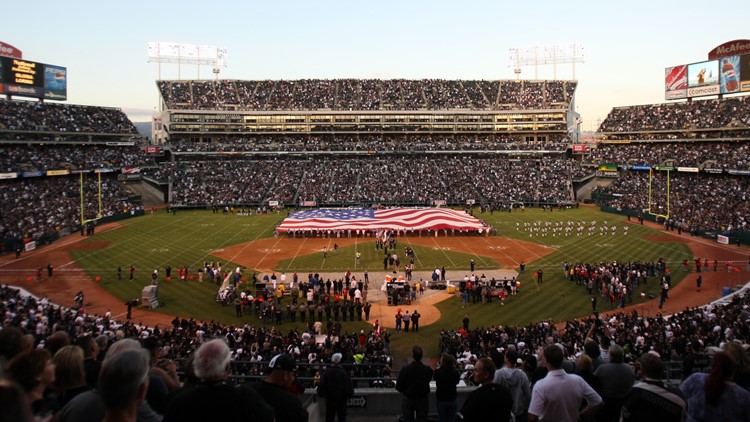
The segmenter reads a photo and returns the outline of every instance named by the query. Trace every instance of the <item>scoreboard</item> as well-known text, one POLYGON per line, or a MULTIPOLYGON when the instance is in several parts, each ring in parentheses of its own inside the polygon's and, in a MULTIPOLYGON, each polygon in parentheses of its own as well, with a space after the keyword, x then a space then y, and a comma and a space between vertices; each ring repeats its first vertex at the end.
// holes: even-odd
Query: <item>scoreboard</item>
POLYGON ((57 100, 67 100, 67 69, 64 67, 34 62, 18 58, 0 56, 0 94, 57 100))

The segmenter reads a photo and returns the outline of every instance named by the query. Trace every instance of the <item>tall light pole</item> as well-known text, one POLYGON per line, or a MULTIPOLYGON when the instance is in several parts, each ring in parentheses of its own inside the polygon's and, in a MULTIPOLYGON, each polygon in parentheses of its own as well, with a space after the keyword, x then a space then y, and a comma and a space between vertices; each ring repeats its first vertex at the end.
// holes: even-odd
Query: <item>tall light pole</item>
POLYGON ((538 80, 538 67, 541 65, 553 65, 553 79, 556 79, 556 70, 557 64, 572 64, 573 81, 575 78, 575 63, 584 63, 583 46, 579 44, 564 44, 566 45, 538 46, 515 48, 509 49, 509 62, 511 62, 518 80, 519 80, 522 66, 534 66, 534 79, 538 80))

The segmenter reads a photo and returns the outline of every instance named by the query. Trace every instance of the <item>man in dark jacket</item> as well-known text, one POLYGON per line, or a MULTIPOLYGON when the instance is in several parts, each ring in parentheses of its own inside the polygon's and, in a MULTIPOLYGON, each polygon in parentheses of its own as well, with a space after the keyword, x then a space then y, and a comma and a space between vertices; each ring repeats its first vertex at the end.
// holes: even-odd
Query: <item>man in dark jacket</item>
POLYGON ((493 383, 496 367, 490 358, 481 358, 477 363, 474 370, 474 381, 481 386, 471 392, 467 397, 461 409, 460 415, 460 420, 473 422, 492 421, 510 421, 513 407, 513 399, 510 391, 507 387, 493 383))
POLYGON ((679 389, 666 387, 660 379, 663 375, 664 369, 663 363, 659 357, 651 353, 644 353, 640 360, 642 373, 644 377, 642 381, 635 384, 625 396, 621 412, 621 420, 627 422, 633 421, 656 420, 665 422, 685 420, 686 404, 679 389))
POLYGON ((332 366, 328 367, 321 377, 317 390, 318 396, 325 399, 326 406, 326 422, 333 422, 336 414, 338 417, 338 422, 346 422, 346 405, 349 398, 353 397, 354 393, 352 382, 346 370, 339 365, 343 356, 339 353, 335 353, 331 358, 332 366))
POLYGON ((405 422, 415 422, 414 413, 418 422, 427 421, 430 388, 429 385, 432 379, 433 371, 430 367, 422 364, 423 351, 420 346, 415 345, 412 350, 413 362, 405 366, 400 370, 396 385, 396 389, 403 394, 402 407, 402 417, 405 422))

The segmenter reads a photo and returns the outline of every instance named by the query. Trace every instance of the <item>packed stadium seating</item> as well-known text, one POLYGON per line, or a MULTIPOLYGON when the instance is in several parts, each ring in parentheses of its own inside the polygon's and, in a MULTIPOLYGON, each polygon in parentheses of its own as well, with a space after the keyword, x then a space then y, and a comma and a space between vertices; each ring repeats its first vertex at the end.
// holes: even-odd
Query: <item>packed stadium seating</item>
MULTIPOLYGON (((603 205, 641 213, 648 208, 649 179, 657 194, 653 205, 665 207, 666 174, 632 170, 632 165, 696 168, 698 172, 674 172, 671 176, 671 216, 682 228, 695 231, 746 229, 750 214, 749 177, 736 170, 748 170, 749 101, 746 97, 614 108, 600 128, 607 141, 629 141, 625 144, 603 142, 583 156, 569 154, 569 139, 558 133, 545 135, 544 143, 518 136, 477 134, 445 136, 406 132, 403 136, 351 135, 312 136, 240 134, 234 137, 213 137, 210 141, 182 138, 165 145, 166 153, 158 164, 143 154, 141 145, 107 145, 128 140, 137 132, 122 111, 99 107, 0 101, 0 171, 9 173, 40 172, 39 176, 0 180, 0 238, 20 240, 52 238, 80 227, 80 189, 78 176, 42 176, 43 171, 142 168, 146 178, 172 188, 170 206, 261 205, 273 199, 291 205, 307 199, 329 206, 386 204, 428 205, 438 198, 456 206, 471 198, 484 205, 569 203, 576 200, 576 186, 596 176, 600 163, 617 164, 619 173, 593 190, 603 205)), ((8 287, 0 287, 0 311, 4 326, 20 327, 40 346, 56 330, 75 338, 102 334, 110 343, 124 337, 152 339, 144 342, 161 348, 164 358, 182 364, 203 339, 225 337, 233 352, 232 376, 239 381, 259 377, 272 355, 283 351, 300 363, 300 377, 306 387, 314 387, 317 374, 328 364, 333 350, 343 351, 346 363, 360 362, 353 369, 363 384, 382 377, 381 386, 391 386, 389 334, 367 333, 364 346, 357 335, 344 333, 318 344, 314 330, 282 332, 281 328, 232 327, 178 318, 168 328, 156 328, 64 308, 43 299, 24 298, 8 287)), ((575 82, 541 81, 341 80, 259 81, 160 81, 156 84, 169 110, 435 110, 458 109, 532 110, 569 108, 575 91, 575 82)), ((627 352, 628 363, 653 350, 665 360, 680 362, 690 353, 689 343, 700 342, 702 351, 736 339, 748 344, 747 313, 750 296, 738 295, 722 304, 687 310, 667 318, 645 318, 634 312, 617 314, 602 322, 627 352)), ((521 327, 447 327, 440 335, 441 350, 454 356, 467 369, 478 358, 514 344, 519 350, 530 378, 535 381, 536 348, 549 344, 560 344, 571 361, 582 352, 593 318, 567 322, 563 331, 556 321, 543 320, 521 327)), ((658 263, 618 262, 576 263, 574 280, 583 291, 591 274, 598 273, 594 294, 622 291, 624 283, 638 281, 637 273, 656 278, 663 269, 658 263)), ((103 177, 103 217, 140 209, 126 198, 131 194, 112 174, 103 177)), ((85 219, 99 214, 97 199, 89 195, 84 206, 85 219)), ((97 192, 95 177, 86 174, 84 191, 97 192)))
POLYGON ((3 217, 0 221, 0 238, 8 247, 8 242, 17 244, 31 240, 41 244, 81 228, 81 174, 84 174, 85 201, 83 214, 85 219, 126 214, 140 210, 140 206, 129 201, 131 194, 118 180, 115 173, 127 167, 155 166, 155 162, 144 154, 141 146, 137 144, 137 130, 127 116, 119 109, 91 106, 19 101, 0 100, 0 171, 3 175, 0 185, 0 212, 3 217), (97 194, 99 188, 95 171, 102 171, 102 203, 100 216, 97 194))
POLYGON ((0 100, 0 139, 8 140, 85 141, 95 138, 104 139, 105 135, 114 135, 120 137, 124 135, 136 135, 137 131, 130 119, 119 109, 91 106, 19 101, 0 100))
POLYGON ((678 131, 683 131, 689 129, 714 129, 738 127, 746 128, 750 123, 750 97, 744 96, 721 99, 698 100, 690 102, 680 102, 620 107, 614 108, 600 126, 599 131, 607 134, 612 133, 616 135, 625 132, 678 131))
POLYGON ((160 92, 169 109, 227 110, 363 110, 470 109, 500 108, 509 109, 533 109, 566 107, 570 103, 577 84, 573 81, 479 81, 426 79, 422 80, 358 80, 348 79, 320 80, 245 81, 161 81, 157 83, 160 92))
MULTIPOLYGON (((385 204, 428 205, 439 199, 458 206, 468 199, 500 207, 522 202, 528 205, 576 201, 576 189, 596 174, 598 164, 661 166, 700 168, 699 175, 673 175, 672 191, 683 186, 690 190, 671 198, 671 218, 702 230, 745 227, 745 176, 736 172, 748 169, 747 114, 750 102, 746 97, 614 108, 600 128, 606 139, 582 155, 570 155, 570 140, 562 134, 546 133, 543 143, 510 134, 456 134, 451 136, 409 133, 403 135, 367 134, 296 135, 287 133, 212 136, 210 141, 197 141, 180 137, 165 145, 166 154, 156 162, 142 153, 142 146, 131 142, 116 146, 106 142, 130 140, 136 129, 120 110, 97 107, 13 101, 0 101, 0 137, 7 141, 1 145, 0 169, 7 172, 137 167, 154 183, 172 183, 172 206, 201 206, 220 205, 259 206, 272 199, 289 205, 304 200, 330 206, 385 204), (723 172, 704 176, 704 169, 723 172)), ((486 108, 520 110, 570 106, 576 86, 575 82, 546 81, 338 80, 260 81, 158 81, 158 86, 168 108, 175 110, 220 110, 230 106, 235 110, 330 109, 388 110, 486 108)), ((646 174, 622 171, 618 180, 595 188, 592 193, 599 204, 640 212, 649 207, 644 193, 646 174)), ((22 188, 27 191, 37 181, 27 178, 24 183, 4 181, 0 186, 5 197, 12 197, 22 188)), ((55 219, 38 219, 57 222, 49 229, 33 228, 33 233, 49 232, 60 225, 55 219)), ((28 237, 28 232, 5 229, 5 235, 28 237)), ((6 227, 24 227, 24 223, 9 221, 6 227)), ((130 209, 118 203, 108 209, 130 209)), ((6 211, 5 216, 17 215, 18 211, 6 211)), ((113 192, 109 197, 122 197, 121 192, 113 192)))

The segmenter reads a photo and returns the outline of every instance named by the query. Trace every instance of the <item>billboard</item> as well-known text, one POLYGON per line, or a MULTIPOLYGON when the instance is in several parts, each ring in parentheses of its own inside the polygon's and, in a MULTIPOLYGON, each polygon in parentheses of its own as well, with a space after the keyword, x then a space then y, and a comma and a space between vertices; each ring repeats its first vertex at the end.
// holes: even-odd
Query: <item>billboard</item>
POLYGON ((11 57, 0 56, 0 94, 59 100, 67 100, 67 68, 29 61, 11 57))
POLYGON ((739 64, 739 70, 740 90, 742 92, 746 92, 750 91, 750 54, 740 55, 739 64))
POLYGON ((720 59, 720 90, 722 94, 739 92, 739 70, 740 56, 731 56, 720 59))
POLYGON ((710 60, 730 56, 746 54, 750 54, 750 40, 733 40, 718 46, 712 50, 708 54, 708 59, 710 60))
POLYGON ((665 99, 667 100, 687 98, 687 65, 681 65, 679 66, 669 67, 665 69, 665 99))
POLYGON ((711 95, 716 95, 720 93, 719 76, 719 60, 711 60, 687 65, 688 73, 688 88, 687 97, 693 97, 711 95))
POLYGON ((21 59, 23 55, 22 51, 11 45, 4 42, 0 41, 0 56, 7 56, 16 58, 21 59))

